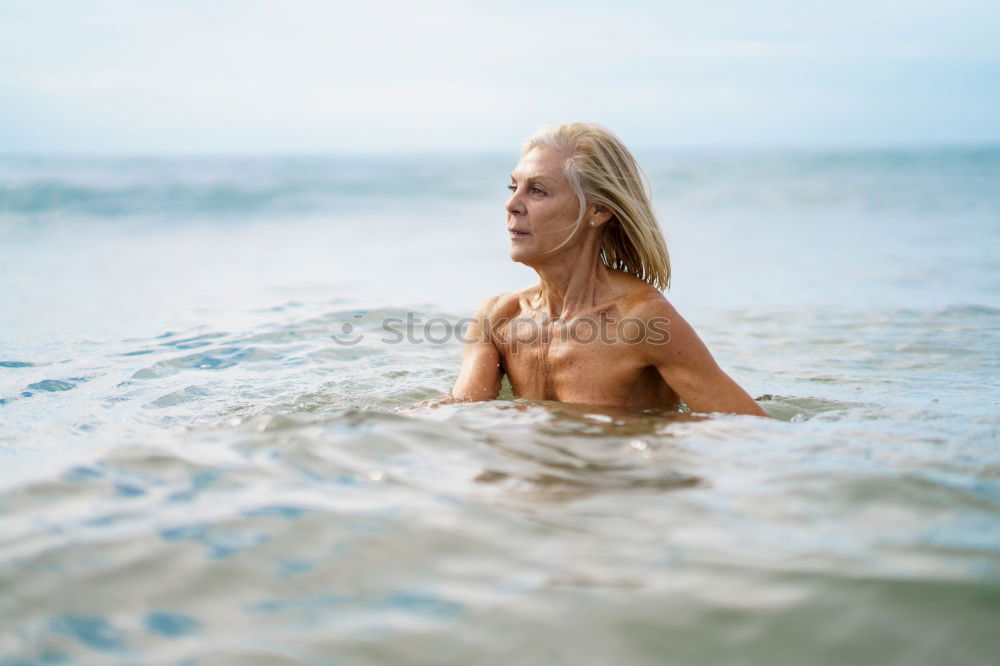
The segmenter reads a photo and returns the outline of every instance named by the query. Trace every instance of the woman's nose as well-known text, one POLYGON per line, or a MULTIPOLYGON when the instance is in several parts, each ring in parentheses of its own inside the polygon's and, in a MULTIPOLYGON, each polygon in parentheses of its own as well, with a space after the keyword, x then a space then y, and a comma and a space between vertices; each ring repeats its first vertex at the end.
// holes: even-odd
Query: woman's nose
POLYGON ((514 215, 521 214, 525 211, 517 193, 515 191, 507 201, 505 205, 505 209, 508 213, 514 215))

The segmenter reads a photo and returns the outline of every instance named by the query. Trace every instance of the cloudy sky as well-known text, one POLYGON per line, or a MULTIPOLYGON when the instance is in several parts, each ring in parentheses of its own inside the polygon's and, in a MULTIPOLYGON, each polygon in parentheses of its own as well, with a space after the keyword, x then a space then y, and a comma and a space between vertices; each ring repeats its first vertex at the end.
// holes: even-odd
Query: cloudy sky
POLYGON ((329 152, 509 149, 538 126, 572 119, 605 123, 634 146, 719 145, 865 145, 1000 142, 1000 4, 995 0, 845 0, 824 3, 793 0, 690 2, 567 1, 549 2, 362 0, 355 2, 215 0, 53 2, 0 0, 0 152, 329 152))

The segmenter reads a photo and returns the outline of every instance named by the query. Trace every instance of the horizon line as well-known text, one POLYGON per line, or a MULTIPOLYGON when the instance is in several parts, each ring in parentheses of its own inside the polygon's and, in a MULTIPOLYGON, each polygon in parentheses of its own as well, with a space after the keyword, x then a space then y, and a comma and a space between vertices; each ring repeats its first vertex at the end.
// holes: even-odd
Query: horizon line
MULTIPOLYGON (((510 149, 490 148, 449 147, 434 149, 401 148, 397 149, 377 148, 362 149, 352 148, 342 150, 332 149, 307 150, 295 149, 282 150, 236 149, 210 150, 194 149, 188 150, 140 148, 135 150, 48 149, 0 150, 0 158, 148 158, 152 157, 207 158, 263 157, 276 158, 394 157, 444 156, 453 155, 518 155, 519 145, 510 149)), ((729 150, 737 152, 777 151, 800 152, 854 152, 937 151, 983 149, 1000 149, 1000 138, 983 140, 922 141, 859 141, 825 142, 732 142, 722 143, 700 142, 649 144, 634 144, 628 147, 634 153, 648 153, 668 151, 685 152, 715 152, 729 150)))

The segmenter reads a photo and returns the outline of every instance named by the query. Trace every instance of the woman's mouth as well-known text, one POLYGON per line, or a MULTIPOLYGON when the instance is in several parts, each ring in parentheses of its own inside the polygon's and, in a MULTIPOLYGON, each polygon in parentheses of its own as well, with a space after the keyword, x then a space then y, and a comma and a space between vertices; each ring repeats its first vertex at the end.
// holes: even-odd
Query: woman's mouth
POLYGON ((509 230, 509 234, 511 239, 525 238, 531 235, 529 232, 526 232, 514 230, 509 230))

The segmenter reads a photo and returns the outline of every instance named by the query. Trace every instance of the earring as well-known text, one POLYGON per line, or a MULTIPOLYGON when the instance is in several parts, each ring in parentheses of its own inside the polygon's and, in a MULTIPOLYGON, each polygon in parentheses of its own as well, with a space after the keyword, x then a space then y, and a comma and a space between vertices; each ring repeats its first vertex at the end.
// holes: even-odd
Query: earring
POLYGON ((592 228, 596 227, 596 220, 592 219, 590 221, 590 225, 592 228))

